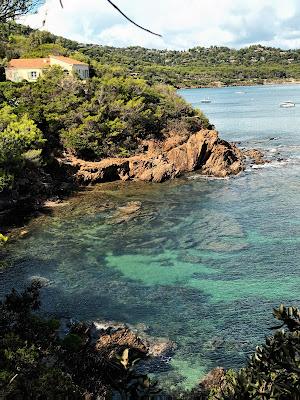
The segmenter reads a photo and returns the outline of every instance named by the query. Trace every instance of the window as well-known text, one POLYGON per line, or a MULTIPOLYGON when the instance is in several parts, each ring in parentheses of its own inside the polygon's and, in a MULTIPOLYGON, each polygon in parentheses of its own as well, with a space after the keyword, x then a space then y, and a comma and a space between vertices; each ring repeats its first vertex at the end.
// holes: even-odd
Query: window
POLYGON ((35 71, 31 71, 30 75, 31 79, 37 79, 37 72, 35 71))

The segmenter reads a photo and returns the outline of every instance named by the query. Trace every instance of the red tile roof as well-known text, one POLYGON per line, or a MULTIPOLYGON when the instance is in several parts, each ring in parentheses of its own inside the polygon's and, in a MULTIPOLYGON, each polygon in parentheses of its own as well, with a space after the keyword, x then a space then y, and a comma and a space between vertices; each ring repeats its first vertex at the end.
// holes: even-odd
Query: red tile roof
POLYGON ((55 60, 55 59, 66 63, 70 65, 84 65, 88 66, 88 64, 73 59, 68 57, 60 56, 54 56, 50 55, 50 56, 46 58, 25 59, 19 58, 21 59, 13 59, 8 63, 8 67, 13 68, 21 68, 28 69, 26 68, 35 69, 40 69, 49 67, 51 64, 50 60, 51 58, 55 60))
POLYGON ((46 68, 50 66, 50 59, 48 58, 38 58, 36 59, 13 59, 8 63, 8 67, 13 68, 20 68, 24 69, 28 68, 32 69, 37 68, 37 69, 46 68))
POLYGON ((89 65, 85 63, 68 57, 60 56, 53 56, 51 55, 48 57, 59 60, 72 65, 84 65, 88 66, 89 65))

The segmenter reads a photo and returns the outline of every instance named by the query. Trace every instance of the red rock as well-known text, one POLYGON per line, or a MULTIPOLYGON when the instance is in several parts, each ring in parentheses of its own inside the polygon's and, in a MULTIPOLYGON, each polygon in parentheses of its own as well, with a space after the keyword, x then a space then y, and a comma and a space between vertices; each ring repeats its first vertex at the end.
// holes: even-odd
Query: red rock
POLYGON ((244 157, 241 151, 234 145, 219 139, 217 132, 212 130, 202 130, 188 137, 185 133, 181 136, 177 134, 162 141, 146 141, 141 145, 147 152, 126 158, 111 158, 102 160, 98 162, 88 162, 78 159, 73 156, 69 156, 59 161, 71 165, 76 171, 76 176, 79 182, 85 184, 101 182, 106 182, 118 180, 135 180, 159 182, 174 178, 183 173, 199 170, 205 174, 211 175, 219 177, 224 177, 233 174, 237 174, 244 169, 244 157))

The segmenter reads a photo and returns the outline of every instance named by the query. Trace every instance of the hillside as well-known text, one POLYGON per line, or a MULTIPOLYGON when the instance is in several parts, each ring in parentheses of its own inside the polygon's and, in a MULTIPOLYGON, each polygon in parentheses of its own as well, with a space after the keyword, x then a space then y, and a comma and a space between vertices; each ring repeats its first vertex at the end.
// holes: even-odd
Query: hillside
POLYGON ((184 51, 175 51, 148 49, 140 47, 119 48, 90 44, 83 44, 57 36, 44 31, 38 31, 13 23, 0 26, 1 43, 0 48, 0 57, 3 65, 7 59, 22 57, 45 57, 50 53, 60 55, 71 55, 81 60, 89 62, 93 67, 95 75, 100 76, 113 66, 115 71, 145 78, 148 82, 169 84, 178 87, 191 87, 242 84, 256 84, 277 80, 281 82, 300 79, 300 50, 285 50, 257 45, 237 50, 224 47, 213 46, 209 48, 197 47, 184 51))

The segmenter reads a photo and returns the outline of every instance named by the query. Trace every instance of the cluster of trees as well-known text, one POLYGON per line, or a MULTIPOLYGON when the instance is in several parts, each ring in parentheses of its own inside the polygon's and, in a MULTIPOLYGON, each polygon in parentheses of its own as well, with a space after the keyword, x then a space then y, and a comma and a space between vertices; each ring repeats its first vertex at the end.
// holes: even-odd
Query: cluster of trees
POLYGON ((267 48, 260 46, 253 46, 239 50, 215 47, 207 48, 196 48, 185 51, 150 50, 139 47, 132 47, 124 49, 102 46, 89 45, 79 51, 89 57, 96 70, 104 64, 119 65, 130 74, 140 76, 151 82, 159 82, 171 85, 177 88, 186 87, 197 87, 214 85, 219 82, 224 85, 249 84, 260 84, 267 80, 300 79, 300 51, 283 51, 279 49, 267 48))
POLYGON ((4 82, 0 84, 0 189, 12 187, 14 177, 27 161, 39 154, 45 164, 53 156, 67 152, 87 160, 99 160, 105 157, 127 156, 142 150, 142 141, 148 139, 164 139, 178 130, 191 134, 204 127, 209 127, 209 122, 200 111, 195 110, 176 94, 174 89, 160 85, 149 85, 145 80, 125 76, 118 72, 110 71, 110 73, 103 72, 101 77, 93 77, 87 83, 71 76, 66 76, 60 67, 52 67, 34 83, 22 83, 4 82))
POLYGON ((204 47, 197 47, 182 51, 172 50, 167 50, 149 49, 138 47, 119 48, 108 46, 100 46, 90 44, 86 46, 85 52, 93 58, 96 58, 103 63, 107 60, 111 63, 131 64, 129 63, 149 65, 154 64, 165 66, 181 66, 185 65, 200 66, 212 66, 230 64, 246 66, 253 64, 279 64, 283 65, 299 63, 300 57, 300 50, 282 50, 278 48, 267 47, 259 45, 254 45, 240 49, 233 49, 225 47, 212 46, 208 48, 204 47))
POLYGON ((1 0, 0 7, 0 21, 1 23, 6 21, 13 20, 19 17, 35 11, 36 7, 39 6, 42 2, 42 0, 1 0))
POLYGON ((13 107, 6 105, 0 109, 0 192, 6 188, 11 188, 13 184, 15 171, 18 171, 24 164, 26 157, 34 150, 38 150, 45 142, 42 133, 33 120, 29 118, 26 113, 19 117, 13 112, 13 107))
MULTIPOLYGON (((54 319, 46 320, 35 314, 40 306, 39 292, 40 287, 39 283, 34 283, 22 293, 13 290, 0 305, 0 397, 8 400, 13 399, 71 399, 111 399, 112 392, 118 392, 121 399, 128 400, 139 400, 154 399, 159 391, 156 384, 152 384, 148 377, 138 373, 135 366, 137 362, 145 357, 145 353, 112 343, 100 349, 96 346, 90 326, 80 323, 70 324, 68 333, 63 335, 59 331, 60 322, 54 319)), ((200 386, 189 392, 172 396, 156 397, 166 399, 209 400, 297 400, 300 394, 300 367, 299 363, 300 345, 300 311, 294 307, 285 308, 282 304, 278 309, 274 309, 274 315, 282 324, 273 336, 268 337, 262 346, 258 347, 246 366, 238 371, 229 370, 217 385, 205 389, 200 386)))
POLYGON ((0 36, 1 40, 0 45, 0 59, 5 60, 9 60, 13 58, 25 58, 46 57, 50 54, 59 55, 66 55, 70 52, 78 51, 82 46, 77 42, 54 35, 49 32, 45 31, 34 30, 29 27, 17 24, 12 21, 5 23, 0 23, 0 36))
MULTIPOLYGON (((175 51, 148 49, 140 47, 116 48, 112 47, 80 43, 60 37, 44 31, 37 31, 11 22, 4 24, 0 24, 0 56, 3 66, 8 59, 22 57, 28 58, 35 57, 45 57, 50 54, 61 55, 69 55, 81 61, 87 62, 91 65, 92 73, 96 76, 102 76, 104 70, 108 71, 112 68, 128 76, 144 78, 150 83, 161 83, 171 85, 177 88, 183 87, 208 86, 220 83, 224 85, 244 84, 253 83, 259 84, 269 80, 300 79, 300 50, 284 50, 257 45, 239 50, 213 46, 209 48, 197 47, 184 51, 175 51)), ((2 80, 6 79, 2 70, 2 80)))

